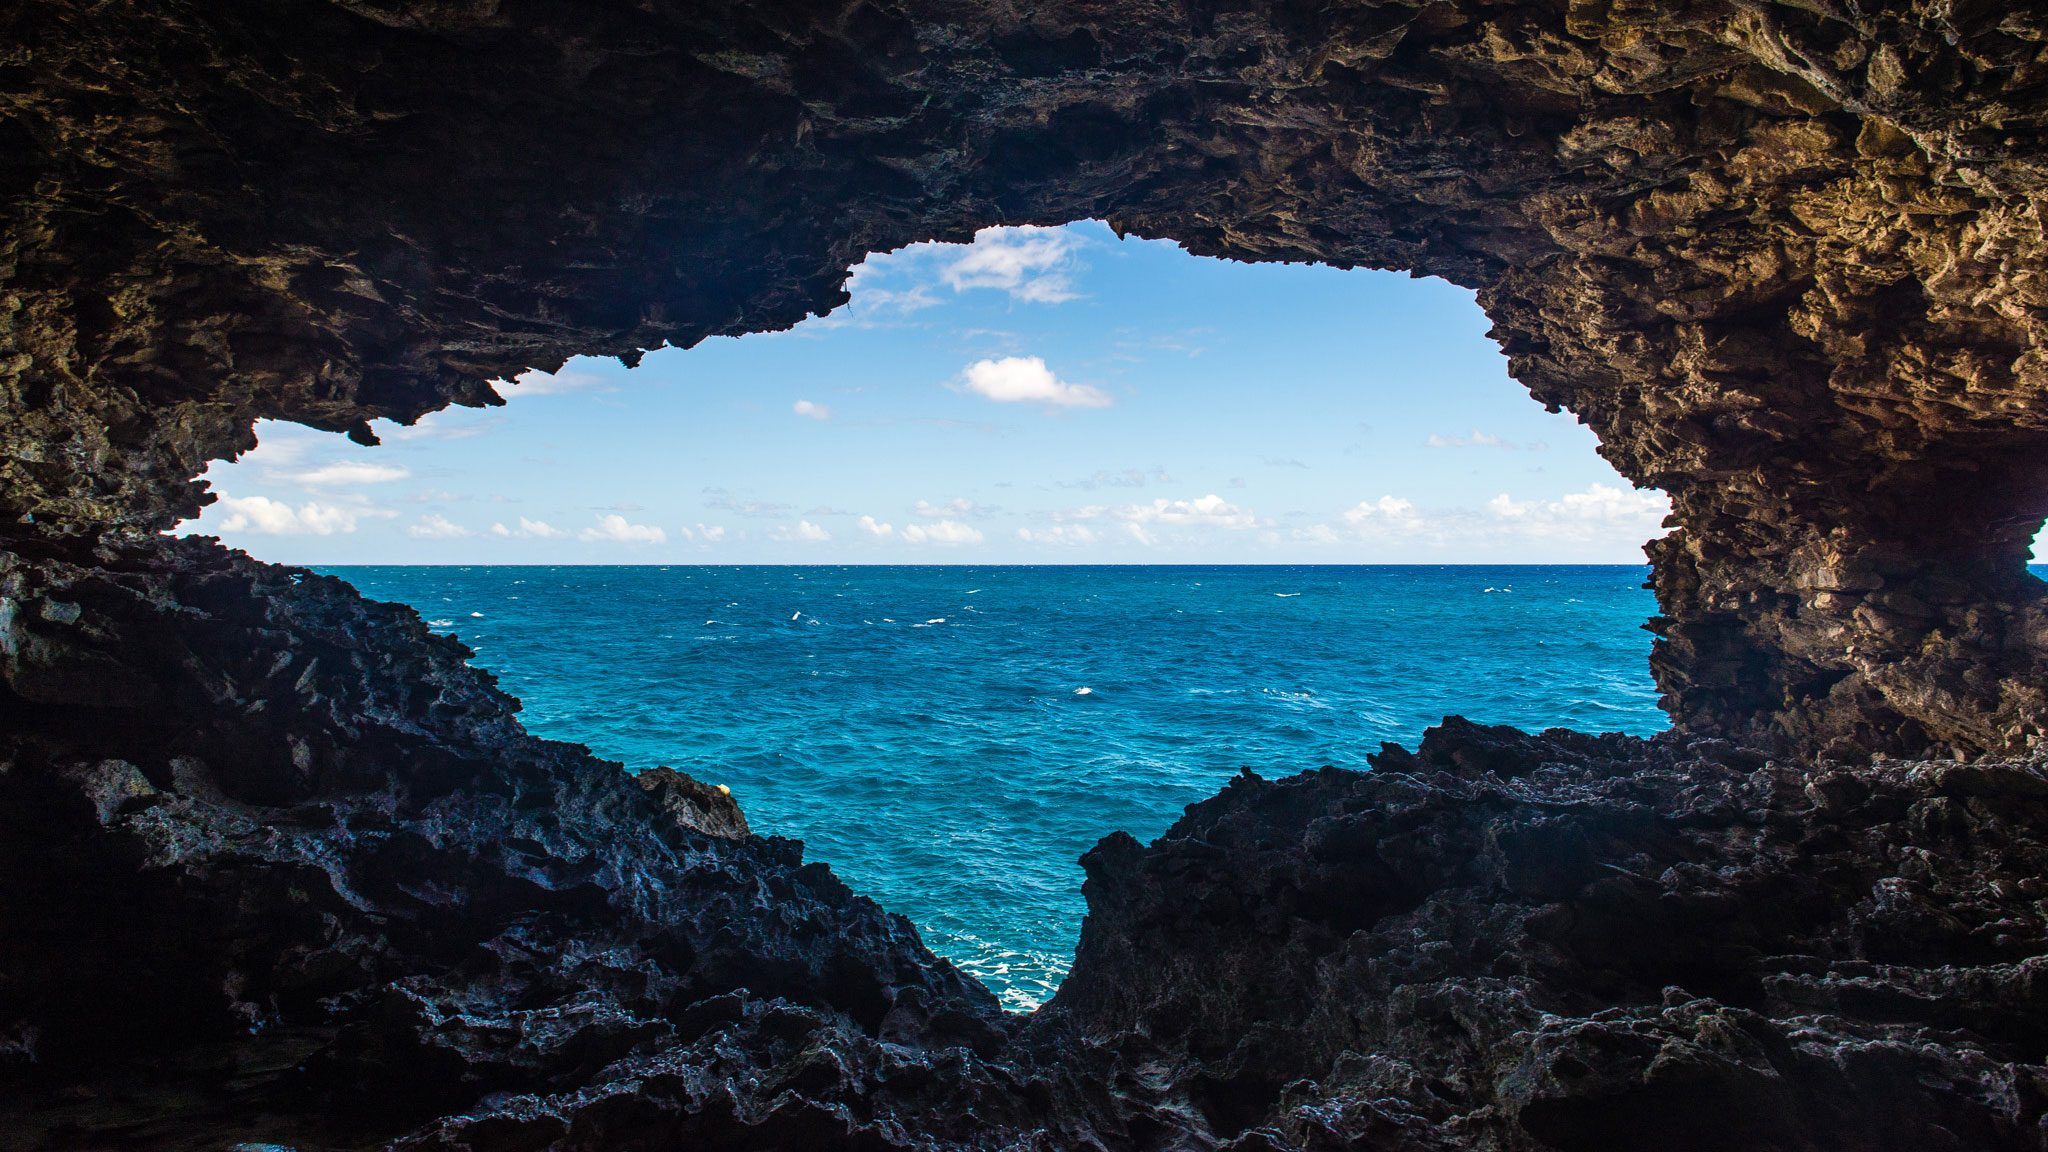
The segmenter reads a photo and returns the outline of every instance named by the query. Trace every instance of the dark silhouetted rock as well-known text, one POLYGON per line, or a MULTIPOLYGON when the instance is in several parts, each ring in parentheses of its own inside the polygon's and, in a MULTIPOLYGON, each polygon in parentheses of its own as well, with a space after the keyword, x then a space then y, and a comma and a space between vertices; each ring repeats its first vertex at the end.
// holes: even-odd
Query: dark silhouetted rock
POLYGON ((356 1140, 395 1133, 490 1094, 580 1088, 616 1062, 700 1041, 720 1021, 792 1012, 820 1027, 932 1049, 993 1049, 1005 1032, 994 997, 923 948, 910 924, 856 895, 792 840, 751 836, 729 796, 668 770, 638 784, 619 765, 522 732, 513 701, 406 607, 363 601, 341 580, 256 563, 205 540, 157 540, 142 544, 24 548, 0 554, 10 684, 0 714, 0 1059, 7 1063, 0 1146, 82 1146, 61 1135, 67 1122, 107 1140, 152 1107, 166 1147, 218 1148, 222 1113, 254 1126, 269 1112, 356 1140), (87 670, 115 667, 150 691, 110 694, 87 670))
POLYGON ((737 839, 750 835, 746 818, 727 787, 704 784, 684 773, 664 766, 641 772, 637 778, 638 782, 676 822, 686 828, 709 835, 737 839))

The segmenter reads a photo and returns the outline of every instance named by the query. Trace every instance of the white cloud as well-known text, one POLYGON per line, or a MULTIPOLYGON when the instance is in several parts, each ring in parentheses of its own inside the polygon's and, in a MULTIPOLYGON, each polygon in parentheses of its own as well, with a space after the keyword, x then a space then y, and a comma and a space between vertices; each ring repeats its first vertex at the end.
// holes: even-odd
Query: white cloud
POLYGON ((407 478, 413 475, 409 469, 399 465, 358 461, 341 461, 304 471, 284 474, 282 478, 310 487, 329 487, 388 482, 407 478))
POLYGON ((1343 519, 1353 525, 1394 523, 1407 523, 1417 520, 1412 502, 1390 495, 1383 495, 1377 502, 1364 501, 1343 513, 1343 519))
POLYGON ((912 509, 913 514, 922 518, 932 519, 949 517, 982 518, 995 514, 999 509, 985 508, 966 498, 956 498, 941 505, 934 505, 924 500, 918 500, 912 509))
POLYGON ((1660 492, 1631 490, 1595 483, 1583 492, 1568 494, 1545 509, 1560 518, 1601 521, 1638 521, 1653 520, 1659 524, 1670 511, 1669 498, 1660 492))
POLYGON ((579 538, 585 541, 605 541, 629 544, 654 544, 666 542, 667 534, 661 527, 629 523, 622 515, 613 513, 597 517, 596 526, 583 529, 579 534, 579 538))
POLYGON ((722 526, 708 526, 699 521, 697 527, 698 533, 708 542, 715 543, 721 541, 726 534, 726 528, 722 526))
POLYGON ((251 532, 275 535, 330 535, 355 531, 359 520, 365 517, 391 517, 394 513, 361 505, 341 505, 308 502, 295 509, 288 504, 259 496, 241 497, 223 496, 215 507, 227 512, 228 516, 213 527, 222 532, 251 532))
POLYGON ((1145 474, 1137 469, 1126 469, 1117 473, 1112 473, 1099 469, 1091 476, 1075 482, 1059 482, 1060 487, 1092 490, 1103 487, 1118 487, 1143 488, 1147 482, 1145 474))
POLYGON ((702 491, 707 498, 702 502, 706 509, 721 510, 752 518, 778 518, 794 511, 794 506, 786 503, 772 503, 753 500, 741 500, 733 492, 721 487, 706 487, 702 491))
POLYGON ((921 242, 891 253, 871 253, 851 269, 845 287, 851 297, 847 305, 810 323, 820 330, 850 326, 865 328, 894 326, 912 313, 941 304, 932 284, 932 253, 960 246, 921 242), (905 279, 915 281, 904 286, 905 279))
MULTIPOLYGON (((1665 494, 1596 483, 1581 491, 1552 500, 1517 500, 1504 492, 1485 502, 1483 508, 1419 508, 1407 499, 1390 495, 1360 503, 1342 513, 1346 538, 1383 544, 1465 549, 1482 548, 1525 553, 1533 547, 1548 553, 1564 547, 1567 555, 1593 550, 1602 555, 1626 554, 1647 538, 1659 535, 1670 505, 1665 494)), ((1295 538, 1329 544, 1338 538, 1327 524, 1296 531, 1295 538)))
POLYGON ((1541 440, 1530 442, 1525 445, 1507 440, 1493 433, 1480 430, 1475 428, 1469 436, 1459 437, 1448 437, 1437 434, 1430 435, 1425 442, 1426 446, 1437 448, 1486 447, 1512 451, 1525 448, 1531 451, 1547 451, 1548 444, 1541 440))
POLYGON ((557 539, 569 537, 570 532, 555 528, 544 522, 519 517, 517 530, 508 530, 502 523, 492 524, 491 533, 503 537, 515 537, 542 539, 557 539))
POLYGON ((1448 437, 1438 434, 1431 434, 1425 442, 1428 447, 1511 447, 1494 434, 1475 429, 1469 437, 1448 437))
POLYGON ((943 280, 956 292, 984 288, 1004 290, 1015 299, 1039 303, 1058 303, 1077 298, 1067 274, 1072 268, 1072 254, 1078 243, 1074 235, 1061 229, 1032 226, 986 228, 977 233, 974 241, 942 273, 943 280))
POLYGON ((1042 545, 1079 546, 1095 542, 1100 537, 1093 530, 1081 525, 1056 524, 1045 528, 1037 529, 1021 528, 1016 531, 1017 538, 1023 542, 1042 545))
POLYGON ((829 421, 832 417, 832 411, 830 407, 807 400, 797 400, 792 407, 793 413, 821 421, 829 421))
POLYGON ((1156 538, 1138 523, 1128 522, 1122 526, 1126 535, 1139 544, 1150 548, 1157 543, 1156 538))
POLYGON ((523 396, 547 395, 589 390, 606 391, 616 390, 605 378, 589 372, 566 367, 553 373, 530 370, 517 376, 509 390, 501 389, 508 399, 523 396))
POLYGON ((782 526, 770 531, 771 539, 788 542, 825 542, 832 538, 828 530, 801 519, 795 527, 782 526))
MULTIPOLYGON (((301 426, 273 420, 258 420, 254 429, 259 439, 258 445, 238 458, 233 464, 270 470, 286 469, 298 464, 311 454, 334 445, 331 437, 325 434, 315 434, 301 426)), ((211 461, 207 467, 227 465, 228 461, 211 461)))
POLYGON ((443 539, 465 537, 471 535, 469 529, 456 524, 437 514, 431 514, 406 527, 407 535, 420 539, 443 539))
POLYGON ((949 287, 954 294, 983 289, 1003 291, 1016 301, 1055 304, 1078 297, 1072 278, 1082 268, 1075 254, 1087 242, 1067 229, 1026 226, 983 228, 969 244, 929 242, 913 244, 894 252, 870 254, 851 270, 846 286, 850 296, 849 305, 816 322, 819 328, 894 326, 916 312, 945 303, 939 290, 949 287))
POLYGON ((929 525, 909 525, 902 530, 902 537, 906 542, 914 544, 931 543, 945 545, 975 544, 983 541, 984 537, 980 531, 968 525, 952 520, 942 520, 929 525))
POLYGON ((862 530, 878 539, 898 539, 913 545, 924 544, 956 545, 981 543, 984 538, 983 533, 969 525, 945 518, 929 525, 911 524, 899 530, 892 524, 875 520, 872 516, 862 515, 858 522, 862 530))
POLYGON ((983 359, 963 369, 964 389, 998 402, 1038 402, 1067 407, 1106 407, 1112 403, 1110 397, 1095 387, 1068 383, 1057 378, 1041 357, 1006 357, 999 360, 983 359))
POLYGON ((1156 499, 1150 504, 1137 504, 1118 509, 1113 514, 1119 518, 1136 523, 1154 523, 1183 526, 1199 526, 1243 529, 1256 527, 1256 517, 1212 493, 1194 500, 1176 500, 1156 499))

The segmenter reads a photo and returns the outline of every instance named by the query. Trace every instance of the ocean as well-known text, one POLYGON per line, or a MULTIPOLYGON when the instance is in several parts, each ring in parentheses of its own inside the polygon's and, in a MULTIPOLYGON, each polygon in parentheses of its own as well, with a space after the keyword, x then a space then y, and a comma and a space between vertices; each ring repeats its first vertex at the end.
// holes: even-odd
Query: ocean
POLYGON ((928 945, 983 980, 1010 1008, 1029 1009, 1049 997, 1068 967, 1084 910, 1077 857, 1114 829, 1148 841, 1244 767, 1271 778, 1328 765, 1362 769, 1383 740, 1410 744, 1447 713, 1534 730, 1554 726, 1649 735, 1667 726, 1648 675, 1645 621, 1655 610, 1643 566, 1105 567, 822 566, 679 567, 376 567, 328 567, 370 597, 414 605, 436 630, 457 635, 524 705, 523 720, 536 735, 581 743, 636 770, 664 764, 732 789, 756 832, 796 837, 858 890, 917 923, 928 945))

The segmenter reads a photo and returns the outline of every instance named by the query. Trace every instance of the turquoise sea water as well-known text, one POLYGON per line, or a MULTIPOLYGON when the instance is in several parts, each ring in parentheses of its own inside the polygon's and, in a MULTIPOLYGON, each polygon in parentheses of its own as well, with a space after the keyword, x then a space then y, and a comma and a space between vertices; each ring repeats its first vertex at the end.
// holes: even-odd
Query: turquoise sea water
POLYGON ((1384 739, 1408 744, 1450 712, 1488 723, 1650 734, 1666 726, 1646 670, 1650 636, 1639 627, 1655 609, 1641 567, 1266 567, 331 567, 370 597, 411 603, 439 630, 459 635, 525 706, 524 721, 536 735, 579 742, 634 769, 666 764, 732 788, 757 831, 797 837, 859 890, 917 922, 930 946, 980 977, 1014 1008, 1047 998, 1067 968, 1083 913, 1077 857, 1115 828, 1148 841, 1244 766, 1271 778, 1327 764, 1359 768, 1384 739))

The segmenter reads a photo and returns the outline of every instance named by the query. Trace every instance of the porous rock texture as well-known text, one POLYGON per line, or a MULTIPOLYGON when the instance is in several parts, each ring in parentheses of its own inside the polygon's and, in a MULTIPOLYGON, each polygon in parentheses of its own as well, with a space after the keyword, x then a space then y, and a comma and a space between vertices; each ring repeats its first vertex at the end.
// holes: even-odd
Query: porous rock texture
POLYGON ((590 0, 16 0, 0 16, 0 1146, 213 1149, 244 1139, 316 1149, 928 1148, 2039 1149, 2044 1146, 2048 608, 2023 559, 2048 506, 2042 133, 2048 18, 1994 2, 1063 3, 590 0), (1656 741, 1446 725, 1374 770, 1237 781, 1149 847, 1113 835, 1086 858, 1090 912, 1073 972, 1051 1004, 1020 1019, 787 841, 752 834, 730 796, 676 772, 635 779, 580 749, 533 739, 462 646, 330 579, 155 533, 204 504, 203 464, 246 450, 265 415, 373 439, 372 421, 498 401, 493 384, 533 367, 785 326, 843 301, 846 269, 871 250, 1086 216, 1214 256, 1409 269, 1475 288, 1519 380, 1588 423, 1623 474, 1672 494, 1674 532, 1652 545, 1656 674, 1678 729, 1656 741))
POLYGON ((200 539, 131 547, 24 540, 0 559, 0 925, 0 1048, 10 1059, 0 1147, 79 1147, 92 1136, 119 1145, 215 1148, 241 1128, 338 1147, 388 1136, 487 1094, 577 1086, 618 1059, 742 1023, 773 1040, 827 1018, 866 1037, 933 1048, 989 1049, 1004 1033, 995 998, 923 948, 912 925, 856 895, 792 841, 750 835, 729 796, 667 769, 636 779, 579 747, 530 738, 513 717, 518 706, 407 607, 366 602, 335 578, 264 565, 200 539))
POLYGON ((2048 505, 2048 364, 2042 353, 2045 17, 2033 6, 1980 2, 1214 3, 755 2, 643 0, 225 0, 22 0, 0 15, 0 190, 7 222, 0 246, 0 514, 64 530, 164 526, 198 508, 203 462, 247 449, 257 415, 373 437, 368 421, 496 400, 491 382, 580 353, 616 354, 787 325, 842 302, 846 269, 868 252, 999 224, 1096 218, 1209 255, 1410 269, 1476 288, 1521 382, 1587 421, 1624 475, 1672 494, 1676 531, 1652 549, 1662 614, 1656 669, 1674 717, 1694 732, 1858 754, 2023 750, 2048 718, 2048 618, 2023 559, 2048 505))

